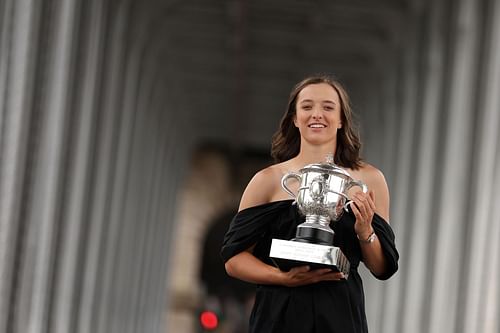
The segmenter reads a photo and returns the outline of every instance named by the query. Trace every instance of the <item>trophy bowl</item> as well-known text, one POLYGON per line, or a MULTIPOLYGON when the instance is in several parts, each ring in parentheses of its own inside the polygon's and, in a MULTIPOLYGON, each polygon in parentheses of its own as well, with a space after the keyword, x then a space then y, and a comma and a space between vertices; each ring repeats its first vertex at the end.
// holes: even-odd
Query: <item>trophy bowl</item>
POLYGON ((363 182, 354 180, 349 173, 332 162, 328 161, 324 163, 310 164, 296 172, 291 172, 284 175, 281 181, 282 188, 295 199, 299 213, 305 217, 305 221, 297 227, 295 238, 289 241, 274 239, 272 241, 270 256, 278 267, 283 270, 287 270, 294 266, 307 264, 313 267, 330 267, 347 275, 349 271, 349 262, 340 249, 333 246, 334 232, 329 225, 331 221, 338 221, 351 202, 348 197, 348 191, 355 186, 359 186, 365 194, 369 189, 363 182), (297 180, 300 184, 297 194, 293 193, 286 183, 292 178, 297 180))

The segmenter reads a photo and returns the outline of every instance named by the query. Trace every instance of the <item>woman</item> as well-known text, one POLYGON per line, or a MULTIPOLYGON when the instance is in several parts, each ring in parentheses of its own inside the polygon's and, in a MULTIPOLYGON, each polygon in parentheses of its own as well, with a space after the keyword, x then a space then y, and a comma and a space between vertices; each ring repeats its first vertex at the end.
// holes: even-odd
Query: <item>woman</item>
MULTIPOLYGON (((343 332, 367 332, 362 283, 357 270, 360 260, 378 279, 387 279, 397 271, 398 254, 394 244, 394 235, 389 225, 389 191, 383 174, 376 168, 361 160, 359 153, 361 145, 353 125, 352 113, 347 93, 338 82, 328 77, 307 77, 291 91, 287 110, 273 139, 272 154, 276 164, 259 171, 249 183, 241 199, 239 211, 233 220, 225 237, 221 254, 224 260, 227 273, 231 276, 257 285, 256 299, 250 320, 250 331, 259 333, 270 332, 343 332), (335 232, 334 245, 339 246, 350 261, 351 267, 347 280, 341 273, 326 269, 311 270, 308 266, 296 267, 287 272, 279 271, 269 258, 271 238, 289 239, 293 238, 297 225, 303 222, 293 201, 281 187, 281 179, 285 173, 299 170, 308 164, 322 162, 328 154, 333 154, 335 163, 350 173, 353 178, 363 181, 370 188, 367 194, 353 188, 349 195, 354 204, 350 205, 352 211, 344 214, 341 219, 331 225, 335 232)), ((300 184, 289 181, 288 185, 297 191, 300 184)))

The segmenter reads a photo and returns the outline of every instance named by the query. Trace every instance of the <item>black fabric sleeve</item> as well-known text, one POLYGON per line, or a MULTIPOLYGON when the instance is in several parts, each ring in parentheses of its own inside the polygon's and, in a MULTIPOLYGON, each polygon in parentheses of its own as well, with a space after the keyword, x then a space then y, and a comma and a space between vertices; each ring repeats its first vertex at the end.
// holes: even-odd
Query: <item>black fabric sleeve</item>
POLYGON ((395 242, 395 236, 393 231, 390 225, 381 217, 377 214, 375 214, 372 222, 372 226, 380 242, 382 249, 386 262, 386 269, 383 275, 373 275, 378 279, 382 280, 386 280, 396 273, 398 266, 399 254, 396 247, 395 242))
POLYGON ((254 245, 269 229, 270 225, 277 217, 279 205, 271 203, 245 209, 237 213, 231 222, 228 230, 224 237, 223 243, 221 251, 221 256, 224 262, 227 262, 230 258, 254 245))

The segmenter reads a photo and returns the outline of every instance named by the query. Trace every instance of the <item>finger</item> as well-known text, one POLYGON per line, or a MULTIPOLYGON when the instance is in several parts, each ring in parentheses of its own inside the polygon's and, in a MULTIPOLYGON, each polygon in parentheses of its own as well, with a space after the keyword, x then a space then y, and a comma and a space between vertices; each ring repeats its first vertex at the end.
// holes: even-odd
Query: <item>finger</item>
POLYGON ((361 203, 358 205, 361 213, 366 220, 371 220, 373 215, 375 211, 375 203, 373 200, 373 194, 363 194, 363 196, 360 196, 359 199, 361 203))
POLYGON ((355 201, 350 201, 352 202, 350 206, 352 211, 356 218, 356 219, 360 220, 362 217, 357 205, 355 201))
POLYGON ((332 269, 328 268, 324 268, 322 269, 317 269, 313 271, 317 275, 323 275, 328 274, 332 272, 332 269))
POLYGON ((353 212, 355 216, 357 222, 361 223, 365 223, 366 221, 365 214, 362 209, 362 205, 354 205, 355 207, 355 211, 353 208, 353 212))
POLYGON ((361 203, 366 204, 368 202, 369 198, 370 197, 366 194, 361 192, 359 192, 355 195, 355 199, 361 203))
POLYGON ((344 273, 340 272, 330 272, 332 273, 325 274, 319 278, 321 278, 320 281, 338 281, 344 279, 345 279, 345 277, 344 273))
POLYGON ((305 272, 300 275, 300 278, 303 279, 314 279, 316 278, 332 272, 332 270, 328 268, 325 268, 321 269, 315 269, 308 272, 305 272))
POLYGON ((358 188, 356 188, 356 190, 352 192, 353 197, 354 196, 358 194, 359 193, 364 193, 358 188))
POLYGON ((368 215, 367 207, 367 203, 363 200, 356 197, 354 200, 362 219, 366 220, 366 219, 368 215))
POLYGON ((361 201, 365 201, 369 198, 369 194, 367 193, 361 192, 361 191, 356 193, 356 197, 360 199, 361 201))
POLYGON ((331 271, 330 269, 315 269, 317 270, 313 270, 306 272, 299 273, 292 276, 292 280, 294 285, 302 285, 306 284, 315 283, 324 280, 324 276, 332 272, 331 271))
POLYGON ((370 197, 368 201, 367 202, 369 206, 372 210, 374 210, 376 206, 375 205, 375 201, 370 197))
POLYGON ((374 192, 372 191, 370 191, 369 199, 368 202, 370 206, 370 207, 374 212, 376 208, 375 201, 374 192))
POLYGON ((310 266, 307 265, 303 266, 293 267, 290 271, 290 273, 294 274, 303 273, 310 271, 310 266))
POLYGON ((375 194, 373 190, 369 190, 368 193, 368 194, 372 201, 375 201, 375 194))
POLYGON ((343 272, 333 272, 329 274, 328 273, 328 277, 334 280, 338 280, 346 278, 345 277, 345 276, 343 272))

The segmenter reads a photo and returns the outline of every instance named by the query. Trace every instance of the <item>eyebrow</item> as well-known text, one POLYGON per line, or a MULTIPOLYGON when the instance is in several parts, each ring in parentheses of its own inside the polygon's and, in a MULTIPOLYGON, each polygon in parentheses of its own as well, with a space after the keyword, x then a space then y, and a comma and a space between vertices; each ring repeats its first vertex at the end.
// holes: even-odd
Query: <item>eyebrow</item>
MULTIPOLYGON (((333 102, 335 101, 328 100, 324 100, 320 102, 325 103, 327 103, 336 105, 338 103, 333 102)), ((302 100, 298 103, 303 103, 314 102, 313 100, 309 99, 305 99, 303 100, 302 100)))

